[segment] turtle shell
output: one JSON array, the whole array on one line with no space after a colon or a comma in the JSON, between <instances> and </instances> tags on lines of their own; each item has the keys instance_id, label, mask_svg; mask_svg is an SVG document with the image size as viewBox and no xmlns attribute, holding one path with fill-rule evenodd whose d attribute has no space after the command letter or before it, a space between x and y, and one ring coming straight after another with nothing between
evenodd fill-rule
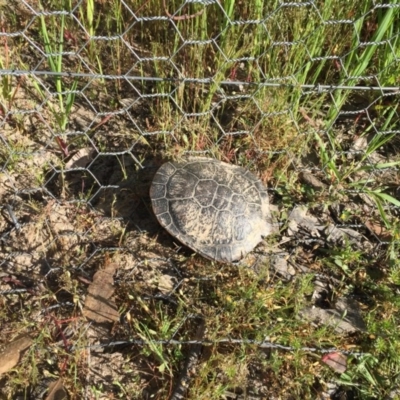
<instances>
[{"instance_id":1,"label":"turtle shell","mask_svg":"<svg viewBox=\"0 0 400 400\"><path fill-rule=\"evenodd\" d=\"M260 180L249 171L241 167L228 164L214 159L198 157L181 162L167 162L160 167L153 178L150 190L153 211L161 225L175 238L198 253L212 260L229 263L239 260L252 250L266 236L272 232L269 203L267 190Z\"/></svg>"}]
</instances>

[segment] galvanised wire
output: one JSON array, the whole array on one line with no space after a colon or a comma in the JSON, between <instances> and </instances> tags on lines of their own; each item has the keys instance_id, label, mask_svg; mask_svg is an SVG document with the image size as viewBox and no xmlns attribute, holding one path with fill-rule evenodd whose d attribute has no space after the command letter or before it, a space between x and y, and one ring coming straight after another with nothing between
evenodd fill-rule
<instances>
[{"instance_id":1,"label":"galvanised wire","mask_svg":"<svg viewBox=\"0 0 400 400\"><path fill-rule=\"evenodd\" d=\"M11 77L15 78L34 77L38 79L50 77L58 77L93 81L97 80L156 83L161 82L187 85L191 84L224 87L247 88L282 88L299 90L306 94L316 94L331 93L338 90L353 92L379 92L383 98L400 94L400 86L379 86L378 74L369 76L350 76L345 80L350 81L354 80L360 83L348 85L344 82L330 85L324 84L296 84L292 77L280 77L257 82L242 80L217 80L212 77L208 78L192 76L184 76L180 73L174 78L136 75L129 72L124 74L116 74L85 72L75 70L58 72L41 68L42 62L38 62L37 67L24 69L18 68L12 69L8 68L0 69L0 77ZM172 57L159 56L145 57L138 55L139 51L133 48L124 40L124 34L111 36L90 36L74 13L83 2L78 2L71 12L60 10L39 10L23 0L18 3L32 18L23 30L15 32L0 31L0 39L9 40L23 38L35 49L38 55L42 56L42 61L50 57L63 57L76 56L88 71L92 71L81 55L83 48L73 51L46 53L36 45L35 39L30 37L28 29L35 19L42 16L47 17L67 16L72 18L89 38L87 43L122 41L139 62L167 61L179 72L180 68L176 65ZM153 340L157 344L173 345L194 344L213 345L219 343L242 344L255 345L261 348L270 348L288 351L299 350L292 347L264 341L224 338L214 341L184 341L173 339L169 340ZM217 38L199 40L183 38L173 16L138 16L131 10L135 23L160 22L167 21L171 23L182 40L182 45L196 45L200 46L215 45L218 49ZM94 111L96 117L105 117L125 114L130 105L111 112L97 111L89 99L81 90L66 90L54 93L43 83L43 90L50 96L82 95ZM321 15L314 0L304 2L281 2L278 8L291 8L312 7L320 17L322 25L351 25L356 22L350 19L324 20ZM5 208L14 226L0 237L0 241L6 241L12 232L21 230L27 224L19 222L10 204L5 204ZM247 20L231 20L222 7L221 9L230 25L262 25L273 17L273 12L263 19ZM14 195L33 193L46 189L46 193L55 200L60 200L44 186L13 188ZM4 125L8 115L28 115L41 113L40 104L38 108L13 110L2 116L0 128ZM98 155L91 164L99 157L131 155L140 167L140 161L132 155L131 150L122 149L115 151L98 151ZM222 101L238 101L253 98L252 94L241 93L233 95L223 94ZM216 5L220 7L220 1L204 0L186 0L179 10L188 4L199 4L205 7ZM156 92L151 94L137 93L138 97L144 99L156 99L162 97L171 97L171 93ZM232 58L225 55L226 62L235 63L254 62L257 58L248 56ZM132 344L142 346L146 344L142 339L131 341L114 341L101 347ZM360 42L357 47L391 45L391 39L377 41ZM182 117L187 118L211 115L213 109L203 112L188 112L182 109ZM400 4L385 3L374 5L368 13L381 9L390 9L399 8ZM88 129L58 133L52 130L53 137L65 135L87 135ZM341 60L340 56L328 54L324 56L311 57L309 61ZM0 138L8 155L7 159L12 158L14 152L8 145L7 139L0 131ZM29 289L12 289L0 291L2 296L9 296L27 292ZM289 47L302 43L293 41L276 41L271 45ZM122 248L110 246L95 250L88 258L87 262L99 251L117 251ZM138 130L142 135L173 134L169 131L146 132L136 124ZM260 149L260 154L273 154L277 155L285 153L285 149L276 149L270 150ZM339 350L307 347L303 351L326 353ZM100 189L117 189L119 185L104 185L93 176ZM47 312L58 307L74 307L72 303L61 303L43 310ZM400 130L378 130L379 135L400 134ZM341 155L352 154L363 154L362 150L346 150L337 153ZM88 171L88 167L65 168L64 172ZM361 110L351 111L340 110L339 115L359 115ZM363 225L351 224L338 224L337 227L359 228ZM241 134L252 133L248 130L238 130L232 134ZM362 355L362 353L341 350L344 354ZM6 171L7 161L1 164L1 171ZM20 152L19 155L29 156L34 153ZM286 111L263 114L267 115L277 115ZM204 154L204 151L193 151L192 154ZM21 254L15 252L10 254L11 258ZM121 1L125 8L129 9L127 2ZM63 171L54 168L54 173L59 173ZM70 203L83 200L69 199ZM3 261L0 265L4 266L9 259ZM365 85L369 81L374 82L370 85ZM80 269L82 265L73 267Z\"/></svg>"}]
</instances>

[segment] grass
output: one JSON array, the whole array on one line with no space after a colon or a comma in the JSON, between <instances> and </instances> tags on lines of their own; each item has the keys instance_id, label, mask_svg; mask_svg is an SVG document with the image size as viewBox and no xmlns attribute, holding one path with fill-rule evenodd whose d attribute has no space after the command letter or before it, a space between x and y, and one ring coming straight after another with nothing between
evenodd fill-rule
<instances>
[{"instance_id":1,"label":"grass","mask_svg":"<svg viewBox=\"0 0 400 400\"><path fill-rule=\"evenodd\" d=\"M0 198L5 204L11 203L24 231L18 233L0 220L0 232L13 240L1 247L0 264L13 278L1 284L4 289L24 287L26 292L2 295L0 344L5 345L20 333L30 332L35 343L13 369L0 377L3 398L28 398L45 377L60 377L71 398L169 398L184 365L196 327L196 314L206 322L205 344L188 389L188 399L221 399L227 392L285 399L314 398L333 381L355 399L383 399L399 387L399 221L398 92L383 89L399 86L399 7L374 7L374 1L348 3L342 0L318 1L297 7L277 1L236 2L232 0L207 4L149 0L125 2L113 1L30 1L34 14L17 1L15 7L1 2L0 32L21 32L19 36L0 36L0 69L36 71L19 79L12 75L1 74L0 111L1 142L8 144L0 148ZM257 269L220 266L188 253L171 240L160 244L162 234L139 225L147 212L129 184L117 194L108 191L128 180L140 166L167 158L178 158L186 153L204 154L249 168L256 172L273 189L272 202L278 205L282 235L287 235L288 217L296 204L306 204L312 214L333 220L335 225L359 230L365 247L346 239L339 245L316 242L285 245L292 263L309 268L306 274L297 272L290 282L277 275L266 260ZM106 347L102 361L89 351L88 323L82 317L87 285L97 268L114 261L120 266L114 278L117 289L116 301L121 316L103 341L126 343ZM305 322L298 313L312 302L315 280L328 276L327 305L346 295L359 301L366 331L339 335L333 327ZM104 155L105 163L90 163L90 173L80 170L63 172L70 155L83 148L93 148ZM320 361L326 348L349 352L346 372L335 372ZM88 378L90 356L95 364L109 366L110 382ZM322 190L300 180L300 169L309 169L324 185ZM161 280L172 279L172 292L161 289ZM374 86L382 90L346 89L342 86ZM39 272L40 288L29 274ZM270 342L276 347L260 348L262 342Z\"/></svg>"}]
</instances>

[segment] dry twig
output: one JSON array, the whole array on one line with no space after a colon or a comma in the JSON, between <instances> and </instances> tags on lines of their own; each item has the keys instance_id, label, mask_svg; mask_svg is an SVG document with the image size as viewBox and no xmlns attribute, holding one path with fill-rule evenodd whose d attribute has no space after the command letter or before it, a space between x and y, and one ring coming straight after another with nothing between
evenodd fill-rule
<instances>
[{"instance_id":1,"label":"dry twig","mask_svg":"<svg viewBox=\"0 0 400 400\"><path fill-rule=\"evenodd\" d=\"M204 10L205 9L203 9L199 11L194 14L186 14L179 16L175 16L169 13L169 12L166 5L166 1L164 0L163 1L163 7L165 12L168 17L175 21L180 21L185 20L192 19L203 14Z\"/></svg>"},{"instance_id":2,"label":"dry twig","mask_svg":"<svg viewBox=\"0 0 400 400\"><path fill-rule=\"evenodd\" d=\"M183 400L188 389L189 383L196 368L198 361L202 348L202 344L201 342L203 339L205 331L205 321L202 317L198 317L199 323L194 340L198 342L191 345L187 359L184 367L179 378L177 385L173 393L170 398L170 400Z\"/></svg>"}]
</instances>

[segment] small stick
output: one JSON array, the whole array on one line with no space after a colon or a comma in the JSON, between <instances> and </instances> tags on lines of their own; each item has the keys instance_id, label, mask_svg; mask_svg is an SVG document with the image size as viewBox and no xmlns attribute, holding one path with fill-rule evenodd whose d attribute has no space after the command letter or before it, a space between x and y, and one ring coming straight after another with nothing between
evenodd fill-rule
<instances>
[{"instance_id":1,"label":"small stick","mask_svg":"<svg viewBox=\"0 0 400 400\"><path fill-rule=\"evenodd\" d=\"M190 14L185 14L181 16L174 16L171 14L169 12L166 5L166 1L164 0L163 1L163 7L165 12L168 17L175 21L179 21L191 19L201 15L204 11L204 9L203 9L199 11L194 14L188 15Z\"/></svg>"},{"instance_id":2,"label":"small stick","mask_svg":"<svg viewBox=\"0 0 400 400\"><path fill-rule=\"evenodd\" d=\"M184 367L179 378L177 385L173 393L170 398L170 400L183 400L188 389L189 383L192 377L191 376L197 365L198 361L202 348L202 341L204 336L205 330L205 321L203 317L198 317L199 323L194 340L198 342L191 345L187 359Z\"/></svg>"},{"instance_id":3,"label":"small stick","mask_svg":"<svg viewBox=\"0 0 400 400\"><path fill-rule=\"evenodd\" d=\"M319 127L317 123L312 118L308 116L304 108L302 107L301 106L299 110L303 117L313 128L318 129Z\"/></svg>"},{"instance_id":4,"label":"small stick","mask_svg":"<svg viewBox=\"0 0 400 400\"><path fill-rule=\"evenodd\" d=\"M13 211L11 206L7 204L5 206L12 221L17 231L19 231L21 228L21 226L16 218L16 217Z\"/></svg>"}]
</instances>

